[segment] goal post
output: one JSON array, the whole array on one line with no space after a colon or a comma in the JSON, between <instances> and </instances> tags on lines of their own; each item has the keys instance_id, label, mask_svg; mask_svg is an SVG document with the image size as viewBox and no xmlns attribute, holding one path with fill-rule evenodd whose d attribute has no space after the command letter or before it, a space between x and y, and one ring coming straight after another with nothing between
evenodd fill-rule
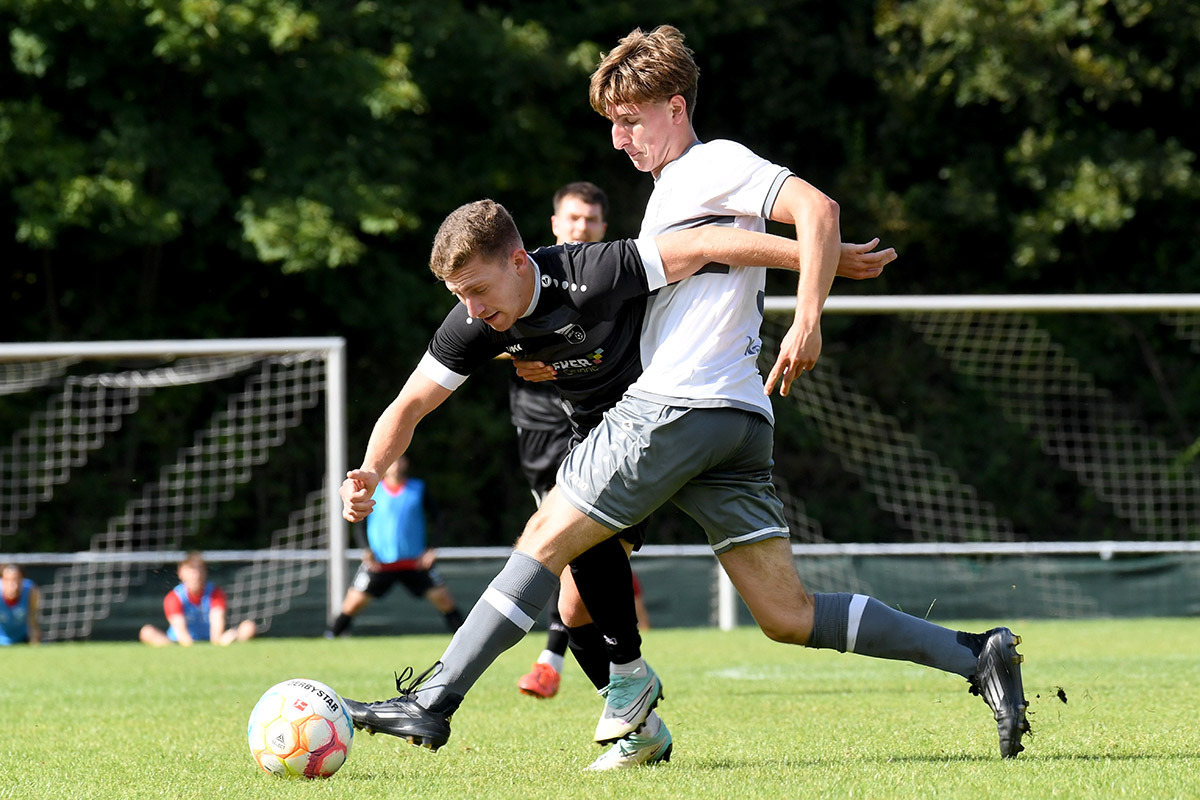
<instances>
[{"instance_id":1,"label":"goal post","mask_svg":"<svg viewBox=\"0 0 1200 800\"><path fill-rule=\"evenodd\" d=\"M249 530L224 531L228 540L265 550L306 551L309 562L326 562L328 609L338 608L346 587L346 529L336 497L346 469L345 341L338 337L125 341L0 344L0 385L5 431L0 443L0 554L14 549L78 551L42 589L41 617L47 640L86 638L94 621L105 618L161 555L196 548L194 540L204 527L222 521L218 510L240 502ZM271 559L272 564L295 565L287 575L255 564L245 569L255 596L230 600L258 604L261 614L287 605L289 595L307 590L304 559ZM271 483L254 498L247 487L254 479ZM274 525L274 533L259 529L259 523Z\"/></svg>"}]
</instances>

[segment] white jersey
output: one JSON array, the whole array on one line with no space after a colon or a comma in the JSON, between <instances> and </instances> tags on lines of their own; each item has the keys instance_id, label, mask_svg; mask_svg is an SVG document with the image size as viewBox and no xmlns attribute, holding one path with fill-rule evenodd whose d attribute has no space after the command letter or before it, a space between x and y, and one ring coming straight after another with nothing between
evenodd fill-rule
<instances>
[{"instance_id":1,"label":"white jersey","mask_svg":"<svg viewBox=\"0 0 1200 800\"><path fill-rule=\"evenodd\" d=\"M643 373L629 389L629 393L665 404L698 407L734 407L757 412L773 421L772 408L757 366L765 289L765 269L742 266L710 265L695 275L661 290L651 298L642 328L641 346ZM709 224L720 224L762 232L784 181L793 173L763 159L738 143L724 140L696 144L661 170L643 219L640 237L653 237L666 232Z\"/></svg>"}]
</instances>

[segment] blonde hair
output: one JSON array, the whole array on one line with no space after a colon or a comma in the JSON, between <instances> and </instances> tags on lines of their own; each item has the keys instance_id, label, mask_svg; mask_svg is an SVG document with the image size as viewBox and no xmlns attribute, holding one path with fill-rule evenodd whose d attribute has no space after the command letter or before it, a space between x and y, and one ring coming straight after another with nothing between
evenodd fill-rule
<instances>
[{"instance_id":1,"label":"blonde hair","mask_svg":"<svg viewBox=\"0 0 1200 800\"><path fill-rule=\"evenodd\" d=\"M684 44L684 36L676 27L661 24L648 34L637 28L620 40L615 48L604 56L590 78L589 99L594 110L607 118L609 106L628 104L666 101L677 94L685 100L689 122L694 112L700 71L693 58L693 51Z\"/></svg>"},{"instance_id":2,"label":"blonde hair","mask_svg":"<svg viewBox=\"0 0 1200 800\"><path fill-rule=\"evenodd\" d=\"M430 269L439 280L445 281L458 269L478 257L486 258L505 257L512 251L523 247L519 232L511 216L503 206L488 198L461 206L445 218L435 236L430 259Z\"/></svg>"}]
</instances>

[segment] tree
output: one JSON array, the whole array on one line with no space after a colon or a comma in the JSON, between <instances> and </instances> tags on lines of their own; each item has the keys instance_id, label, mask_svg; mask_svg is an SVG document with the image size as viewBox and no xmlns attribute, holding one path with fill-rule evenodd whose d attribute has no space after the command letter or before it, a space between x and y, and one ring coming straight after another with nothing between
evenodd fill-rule
<instances>
[{"instance_id":1,"label":"tree","mask_svg":"<svg viewBox=\"0 0 1200 800\"><path fill-rule=\"evenodd\" d=\"M900 213L894 223L924 243L947 285L988 280L993 268L1004 284L1067 291L1180 291L1200 287L1197 255L1185 244L1200 201L1200 180L1194 168L1200 136L1185 109L1196 107L1200 70L1194 43L1200 30L1200 11L1185 3L1093 0L1067 4L1035 0L920 0L881 3L876 28L887 56L877 76L891 107L881 158ZM945 279L966 264L964 280Z\"/></svg>"}]
</instances>

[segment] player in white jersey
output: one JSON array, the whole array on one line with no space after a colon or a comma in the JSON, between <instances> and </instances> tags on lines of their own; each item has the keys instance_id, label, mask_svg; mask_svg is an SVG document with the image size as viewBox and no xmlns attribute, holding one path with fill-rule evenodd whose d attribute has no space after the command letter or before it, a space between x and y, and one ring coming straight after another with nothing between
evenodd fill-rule
<instances>
[{"instance_id":1,"label":"player in white jersey","mask_svg":"<svg viewBox=\"0 0 1200 800\"><path fill-rule=\"evenodd\" d=\"M1015 757L1027 725L1016 638L1006 627L975 634L949 630L895 610L863 594L808 594L795 571L781 506L771 486L773 421L763 396L778 382L782 395L801 372L815 366L821 350L820 315L838 261L839 237L838 205L808 184L776 167L769 181L755 173L718 188L715 213L675 221L684 226L755 214L796 225L800 271L796 317L769 377L756 396L743 377L759 347L754 311L761 314L761 292L734 267L688 279L704 285L654 299L643 332L656 344L641 378L563 462L556 485L526 527L508 563L485 592L439 662L391 700L350 710L356 724L437 749L450 737L450 719L475 681L497 656L521 639L557 583L556 577L573 558L643 518L669 498L701 524L724 567L766 635L778 641L919 663L964 676L994 712L1002 757ZM699 72L677 29L664 25L647 35L636 29L605 57L592 77L592 106L612 121L613 144L659 180L652 203L691 202L677 194L731 179L722 159L693 168L709 174L675 180L674 173L698 142L691 121ZM661 693L658 678L644 661L608 693L603 723L612 713L629 731L597 769L653 761L670 748L650 714ZM367 472L352 471L342 489L345 516L353 521L370 510L360 482ZM694 197L704 209L711 197ZM676 371L670 357L688 365ZM714 318L723 311L733 322ZM648 212L652 225L664 222Z\"/></svg>"},{"instance_id":2,"label":"player in white jersey","mask_svg":"<svg viewBox=\"0 0 1200 800\"><path fill-rule=\"evenodd\" d=\"M651 173L656 181L642 224L643 235L713 223L763 231L766 218L795 225L803 259L795 319L764 388L757 369L764 272L736 266L705 271L659 291L651 300L642 330L643 372L612 417L635 436L644 453L647 440L679 458L667 466L625 449L601 428L569 457L559 478L560 492L576 510L615 530L639 519L645 509L670 499L701 522L722 565L765 634L778 641L913 661L962 675L994 711L1003 757L1016 756L1027 725L1015 636L1005 627L979 634L951 631L900 613L864 595L807 593L796 572L779 503L770 487L770 446L764 439L759 457L738 461L736 470L687 471L705 455L685 447L690 438L719 444L721 431L737 428L739 411L774 420L767 395L777 382L783 395L800 372L814 367L821 349L820 313L832 279L838 236L837 205L789 171L730 141L700 142L691 124L699 73L679 31L664 25L647 35L637 29L604 58L591 79L592 107L611 121L613 147L624 151L638 170ZM633 761L656 741L653 715L647 726L618 744L611 758ZM640 485L621 480L629 464L612 471L600 468L607 450L638 464ZM725 413L687 414L678 409L721 410Z\"/></svg>"},{"instance_id":3,"label":"player in white jersey","mask_svg":"<svg viewBox=\"0 0 1200 800\"><path fill-rule=\"evenodd\" d=\"M641 340L644 371L629 392L650 399L665 399L677 405L710 407L726 405L773 416L757 365L766 271L746 266L720 266L659 291L650 301ZM678 157L661 167L640 228L643 237L702 224L722 224L755 231L765 231L765 222L790 179L799 183L789 170L766 161L736 142L720 140L707 143L694 142ZM830 250L832 263L819 266L822 285L831 282L837 259L837 219L828 223L836 246ZM799 203L801 191L793 192Z\"/></svg>"}]
</instances>

